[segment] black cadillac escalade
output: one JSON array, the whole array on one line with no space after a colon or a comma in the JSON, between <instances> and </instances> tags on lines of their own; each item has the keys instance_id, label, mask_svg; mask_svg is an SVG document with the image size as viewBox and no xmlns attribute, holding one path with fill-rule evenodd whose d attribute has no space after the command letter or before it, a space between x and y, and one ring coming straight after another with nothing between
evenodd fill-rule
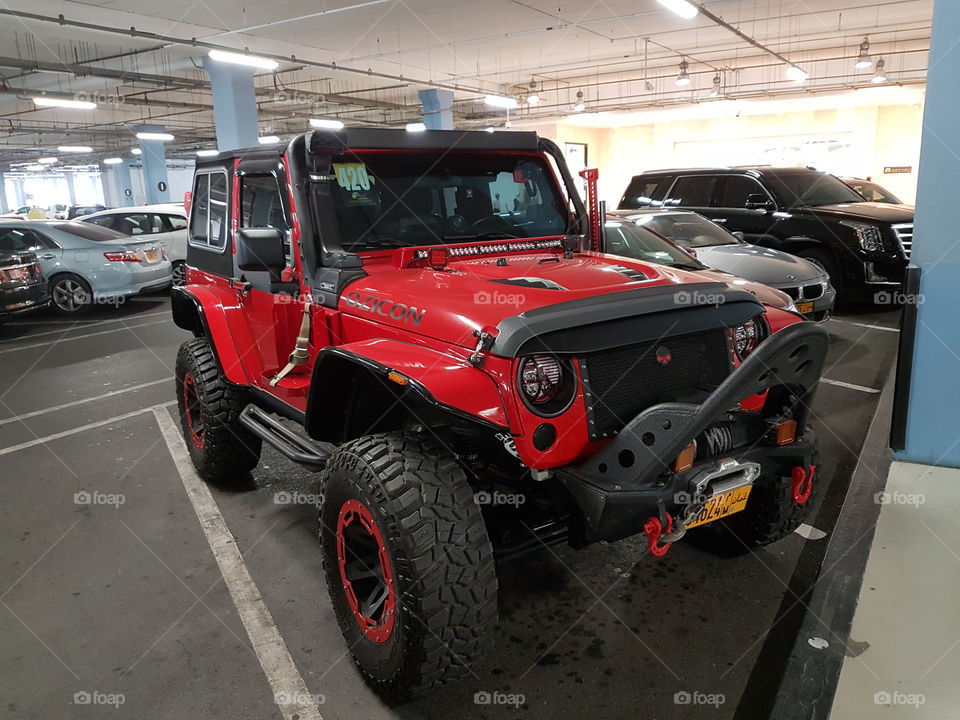
<instances>
[{"instance_id":1,"label":"black cadillac escalade","mask_svg":"<svg viewBox=\"0 0 960 720\"><path fill-rule=\"evenodd\" d=\"M869 202L833 175L804 168L739 167L714 169L685 169L650 171L633 177L620 202L619 209L633 209L653 206L689 208L723 225L732 232L740 232L748 242L798 255L820 265L828 272L841 300L873 300L879 292L899 289L911 253L914 217L913 208Z\"/></svg>"}]
</instances>

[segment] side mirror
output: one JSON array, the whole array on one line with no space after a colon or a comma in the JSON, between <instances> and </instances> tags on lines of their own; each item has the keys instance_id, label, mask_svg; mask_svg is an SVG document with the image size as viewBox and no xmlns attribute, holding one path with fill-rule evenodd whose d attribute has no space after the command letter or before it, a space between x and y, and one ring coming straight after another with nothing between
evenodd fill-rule
<instances>
[{"instance_id":1,"label":"side mirror","mask_svg":"<svg viewBox=\"0 0 960 720\"><path fill-rule=\"evenodd\" d=\"M236 251L238 268L242 271L262 271L278 273L286 266L284 234L281 230L273 228L246 228L238 231L236 235Z\"/></svg>"},{"instance_id":2,"label":"side mirror","mask_svg":"<svg viewBox=\"0 0 960 720\"><path fill-rule=\"evenodd\" d=\"M731 233L734 237L735 237L742 242L745 241L745 236L744 232L740 231L735 231Z\"/></svg>"},{"instance_id":3,"label":"side mirror","mask_svg":"<svg viewBox=\"0 0 960 720\"><path fill-rule=\"evenodd\" d=\"M748 195L744 208L752 210L772 210L776 208L767 195L760 193Z\"/></svg>"}]
</instances>

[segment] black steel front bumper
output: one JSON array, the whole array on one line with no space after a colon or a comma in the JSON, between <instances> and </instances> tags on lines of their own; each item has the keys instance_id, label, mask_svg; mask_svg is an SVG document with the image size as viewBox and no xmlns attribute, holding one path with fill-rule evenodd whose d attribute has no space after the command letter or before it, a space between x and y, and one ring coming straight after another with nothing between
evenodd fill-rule
<instances>
[{"instance_id":1,"label":"black steel front bumper","mask_svg":"<svg viewBox=\"0 0 960 720\"><path fill-rule=\"evenodd\" d=\"M820 378L828 347L828 333L821 325L807 322L789 326L764 341L702 404L666 403L647 408L630 421L612 442L580 466L562 468L558 474L582 512L584 541L615 540L638 533L646 519L677 503L678 493L692 493L691 482L719 458L708 458L684 473L674 473L669 467L680 452L711 426L719 422L746 424L749 440L723 455L735 460L760 464L762 474L789 474L792 467L814 464L817 439L807 428L810 403ZM778 447L768 435L778 421L787 417L797 420L797 439L792 443ZM767 390L763 408L756 413L735 410L741 400Z\"/></svg>"}]
</instances>

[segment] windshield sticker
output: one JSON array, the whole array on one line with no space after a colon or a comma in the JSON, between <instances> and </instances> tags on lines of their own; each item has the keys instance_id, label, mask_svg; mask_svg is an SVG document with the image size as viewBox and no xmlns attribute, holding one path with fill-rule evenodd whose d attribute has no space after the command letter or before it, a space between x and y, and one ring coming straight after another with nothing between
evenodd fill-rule
<instances>
[{"instance_id":1,"label":"windshield sticker","mask_svg":"<svg viewBox=\"0 0 960 720\"><path fill-rule=\"evenodd\" d=\"M370 176L364 163L334 163L333 168L338 184L346 193L345 205L350 206L371 206L377 204L377 198L372 189L373 180Z\"/></svg>"}]
</instances>

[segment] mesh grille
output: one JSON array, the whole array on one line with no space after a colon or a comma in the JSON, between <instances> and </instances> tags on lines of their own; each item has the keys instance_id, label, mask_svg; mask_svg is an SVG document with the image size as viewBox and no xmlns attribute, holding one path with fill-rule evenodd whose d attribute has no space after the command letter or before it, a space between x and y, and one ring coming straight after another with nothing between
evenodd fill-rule
<instances>
[{"instance_id":1,"label":"mesh grille","mask_svg":"<svg viewBox=\"0 0 960 720\"><path fill-rule=\"evenodd\" d=\"M614 436L639 412L655 404L677 400L701 390L713 390L728 376L730 369L726 331L719 329L706 332L635 344L598 352L585 356L580 362L588 403L588 418L591 440ZM669 361L662 365L657 359L666 360L669 355Z\"/></svg>"}]
</instances>

